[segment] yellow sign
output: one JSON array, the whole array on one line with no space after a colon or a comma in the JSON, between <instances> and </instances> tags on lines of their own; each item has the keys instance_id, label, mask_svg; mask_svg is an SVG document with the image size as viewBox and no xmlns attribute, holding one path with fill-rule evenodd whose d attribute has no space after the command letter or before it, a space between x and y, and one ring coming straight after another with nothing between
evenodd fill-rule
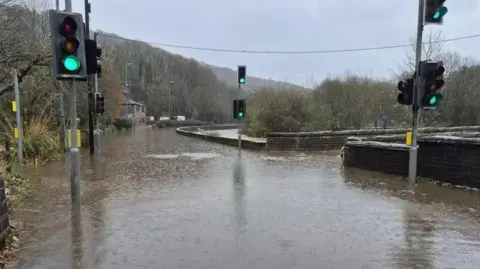
<instances>
[{"instance_id":1,"label":"yellow sign","mask_svg":"<svg viewBox=\"0 0 480 269\"><path fill-rule=\"evenodd\" d=\"M80 130L77 130L77 137L76 135L77 141L77 147L80 148L81 148L81 134ZM68 134L68 147L71 147L72 145L72 141L71 130L69 129L67 130Z\"/></svg>"},{"instance_id":2,"label":"yellow sign","mask_svg":"<svg viewBox=\"0 0 480 269\"><path fill-rule=\"evenodd\" d=\"M13 112L17 112L17 106L16 101L12 101L11 104L12 102L12 110Z\"/></svg>"},{"instance_id":3,"label":"yellow sign","mask_svg":"<svg viewBox=\"0 0 480 269\"><path fill-rule=\"evenodd\" d=\"M15 127L14 130L14 136L17 140L19 137L19 135L18 128Z\"/></svg>"},{"instance_id":4,"label":"yellow sign","mask_svg":"<svg viewBox=\"0 0 480 269\"><path fill-rule=\"evenodd\" d=\"M412 132L407 132L406 135L406 145L409 146L412 144Z\"/></svg>"}]
</instances>

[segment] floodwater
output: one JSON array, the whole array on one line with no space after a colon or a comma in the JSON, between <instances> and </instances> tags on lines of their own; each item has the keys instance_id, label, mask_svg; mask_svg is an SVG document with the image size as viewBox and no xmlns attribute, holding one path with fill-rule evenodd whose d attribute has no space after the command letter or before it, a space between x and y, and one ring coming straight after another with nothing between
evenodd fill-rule
<instances>
[{"instance_id":1,"label":"floodwater","mask_svg":"<svg viewBox=\"0 0 480 269\"><path fill-rule=\"evenodd\" d=\"M419 184L413 193L400 178L352 169L344 169L337 154L304 155L272 154L244 151L239 158L237 149L188 137L178 136L174 130L138 128L135 132L103 137L103 150L94 161L87 155L82 155L82 208L72 208L70 204L70 191L66 165L62 162L52 163L29 172L37 183L37 195L22 206L17 215L23 222L22 248L17 268L96 268L100 269L143 268L294 269L362 268L397 269L426 268L480 268L480 194L426 183Z\"/></svg>"}]
</instances>

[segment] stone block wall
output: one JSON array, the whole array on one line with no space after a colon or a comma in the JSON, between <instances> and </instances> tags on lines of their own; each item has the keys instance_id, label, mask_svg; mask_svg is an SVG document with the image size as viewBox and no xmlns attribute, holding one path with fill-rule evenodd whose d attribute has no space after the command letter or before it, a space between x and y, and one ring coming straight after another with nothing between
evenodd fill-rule
<instances>
[{"instance_id":1,"label":"stone block wall","mask_svg":"<svg viewBox=\"0 0 480 269\"><path fill-rule=\"evenodd\" d=\"M419 139L419 148L417 172L418 176L432 179L448 183L476 188L480 188L480 138L469 138L432 136ZM343 159L344 165L368 170L372 170L386 173L407 176L408 172L409 151L407 146L400 144L396 144L366 141L347 141L343 154Z\"/></svg>"},{"instance_id":2,"label":"stone block wall","mask_svg":"<svg viewBox=\"0 0 480 269\"><path fill-rule=\"evenodd\" d=\"M405 143L405 133L411 129L365 129L363 130L328 131L316 132L302 132L298 133L288 132L276 132L267 134L267 150L278 151L318 151L334 149L339 149L343 147L347 138L354 136L364 139L375 137L375 141ZM480 126L460 126L458 127L440 127L436 128L432 127L424 128L419 128L419 133L423 134L442 133L464 133L466 132L480 134Z\"/></svg>"}]
</instances>

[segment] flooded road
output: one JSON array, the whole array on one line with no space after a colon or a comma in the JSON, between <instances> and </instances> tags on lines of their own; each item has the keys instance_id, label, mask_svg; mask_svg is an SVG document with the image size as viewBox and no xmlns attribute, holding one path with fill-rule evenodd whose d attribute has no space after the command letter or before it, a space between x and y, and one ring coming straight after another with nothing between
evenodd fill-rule
<instances>
[{"instance_id":1,"label":"flooded road","mask_svg":"<svg viewBox=\"0 0 480 269\"><path fill-rule=\"evenodd\" d=\"M243 151L240 159L235 148L177 135L174 130L139 129L134 134L124 133L104 138L100 161L91 161L87 155L82 156L82 207L74 209L70 206L70 192L66 166L63 162L52 163L31 172L37 183L37 196L24 204L17 216L24 222L23 248L20 253L18 268L96 268L100 269L145 268L291 269L366 268L476 268L480 268L480 194L437 186L430 183L420 184L414 193L407 191L407 185L397 178L342 167L338 155L268 155L264 153Z\"/></svg>"}]
</instances>

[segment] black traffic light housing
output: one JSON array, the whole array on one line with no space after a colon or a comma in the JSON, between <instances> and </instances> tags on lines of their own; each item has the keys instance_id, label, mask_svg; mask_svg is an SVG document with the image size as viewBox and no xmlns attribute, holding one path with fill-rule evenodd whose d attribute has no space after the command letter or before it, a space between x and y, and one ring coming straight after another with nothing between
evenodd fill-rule
<instances>
[{"instance_id":1,"label":"black traffic light housing","mask_svg":"<svg viewBox=\"0 0 480 269\"><path fill-rule=\"evenodd\" d=\"M247 80L246 71L246 66L238 66L238 76L237 80L238 84L246 84Z\"/></svg>"},{"instance_id":2,"label":"black traffic light housing","mask_svg":"<svg viewBox=\"0 0 480 269\"><path fill-rule=\"evenodd\" d=\"M245 118L246 114L246 100L244 99L238 99L233 101L233 115L234 119L240 120Z\"/></svg>"},{"instance_id":3,"label":"black traffic light housing","mask_svg":"<svg viewBox=\"0 0 480 269\"><path fill-rule=\"evenodd\" d=\"M420 72L421 76L420 78L422 83L421 92L420 106L423 108L431 108L436 107L441 100L443 100L443 95L439 91L445 83L443 76L445 69L442 61L421 61L420 66Z\"/></svg>"},{"instance_id":4,"label":"black traffic light housing","mask_svg":"<svg viewBox=\"0 0 480 269\"><path fill-rule=\"evenodd\" d=\"M100 76L101 78L101 60L100 58L102 53L102 49L99 45L96 40L88 39L85 42L86 55L87 73L88 75L97 74L99 78Z\"/></svg>"},{"instance_id":5,"label":"black traffic light housing","mask_svg":"<svg viewBox=\"0 0 480 269\"><path fill-rule=\"evenodd\" d=\"M95 114L98 115L103 115L105 111L104 97L98 92L96 92L95 95Z\"/></svg>"},{"instance_id":6,"label":"black traffic light housing","mask_svg":"<svg viewBox=\"0 0 480 269\"><path fill-rule=\"evenodd\" d=\"M413 103L414 82L414 79L407 79L403 81L399 81L397 87L400 92L397 97L397 101L399 104L406 105L412 105Z\"/></svg>"},{"instance_id":7,"label":"black traffic light housing","mask_svg":"<svg viewBox=\"0 0 480 269\"><path fill-rule=\"evenodd\" d=\"M448 12L448 8L444 6L444 4L446 0L422 0L424 1L424 5L423 24L435 24L439 25L443 24L443 19L444 15Z\"/></svg>"},{"instance_id":8,"label":"black traffic light housing","mask_svg":"<svg viewBox=\"0 0 480 269\"><path fill-rule=\"evenodd\" d=\"M87 76L87 71L85 49L85 31L83 25L83 19L82 14L55 10L49 10L49 15L51 35L52 53L52 65L54 77L60 80L69 80L73 79L85 81Z\"/></svg>"}]
</instances>

